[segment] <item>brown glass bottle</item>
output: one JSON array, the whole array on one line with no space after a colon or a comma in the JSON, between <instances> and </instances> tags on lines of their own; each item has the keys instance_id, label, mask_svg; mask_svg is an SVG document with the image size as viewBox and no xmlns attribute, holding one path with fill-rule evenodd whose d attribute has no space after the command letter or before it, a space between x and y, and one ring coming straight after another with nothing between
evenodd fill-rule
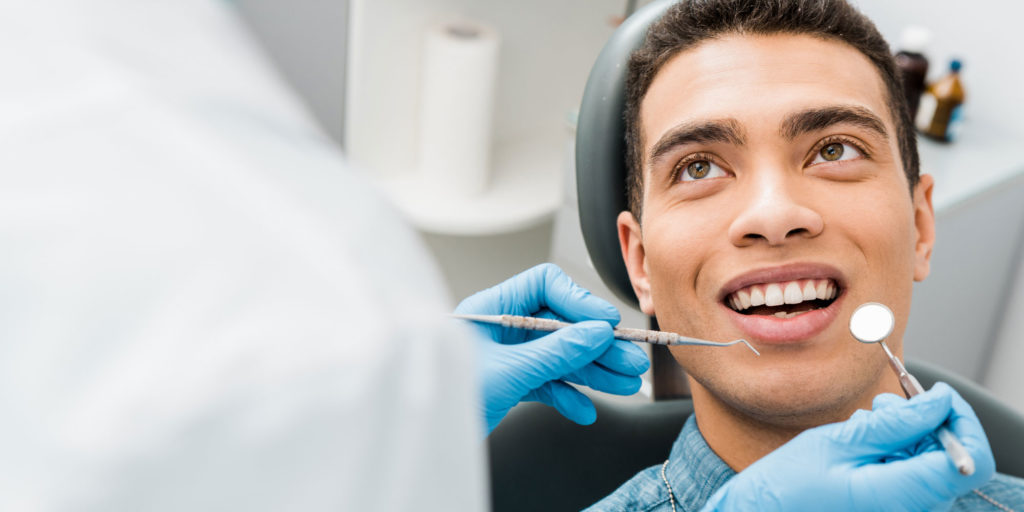
<instances>
[{"instance_id":1,"label":"brown glass bottle","mask_svg":"<svg viewBox=\"0 0 1024 512\"><path fill-rule=\"evenodd\" d=\"M895 56L896 63L901 72L904 89L904 93L911 119L916 119L921 96L925 89L926 80L929 64L928 60L924 55L924 51L930 36L927 30L920 27L912 26L905 29L901 38L900 50Z\"/></svg>"},{"instance_id":2,"label":"brown glass bottle","mask_svg":"<svg viewBox=\"0 0 1024 512\"><path fill-rule=\"evenodd\" d=\"M919 106L921 96L925 89L925 80L927 75L928 65L927 59L921 53L904 52L902 51L896 54L896 62L901 71L904 89L904 93L910 113L911 119L916 118Z\"/></svg>"},{"instance_id":3,"label":"brown glass bottle","mask_svg":"<svg viewBox=\"0 0 1024 512\"><path fill-rule=\"evenodd\" d=\"M939 141L950 142L957 138L962 117L962 105L966 96L958 74L962 66L959 60L952 60L950 66L950 73L941 79L930 85L922 96L915 124L922 134Z\"/></svg>"}]
</instances>

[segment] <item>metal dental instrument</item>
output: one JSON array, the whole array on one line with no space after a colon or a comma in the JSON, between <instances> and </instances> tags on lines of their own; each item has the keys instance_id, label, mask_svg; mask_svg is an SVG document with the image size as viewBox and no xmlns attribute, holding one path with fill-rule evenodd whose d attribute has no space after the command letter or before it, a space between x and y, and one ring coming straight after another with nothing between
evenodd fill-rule
<instances>
[{"instance_id":1,"label":"metal dental instrument","mask_svg":"<svg viewBox=\"0 0 1024 512\"><path fill-rule=\"evenodd\" d=\"M682 336L678 334L669 332L629 328L617 328L612 331L616 339L648 343L659 345L697 345L723 347L743 343L756 354L761 355L748 341L740 339L729 342L716 342ZM467 320L484 323L500 325L504 327L540 331L554 331L572 325L571 323L563 322L557 320L513 315L464 315L452 314L452 318Z\"/></svg>"},{"instance_id":2,"label":"metal dental instrument","mask_svg":"<svg viewBox=\"0 0 1024 512\"><path fill-rule=\"evenodd\" d=\"M925 391L916 378L908 372L903 364L891 351L884 340L894 329L895 317L889 308L879 303L870 302L861 305L854 311L850 321L850 331L854 338L863 343L880 343L888 359L889 364L896 374L907 398L913 397ZM958 438L943 424L936 431L937 438L960 473L964 475L972 475L975 469L974 461Z\"/></svg>"}]
</instances>

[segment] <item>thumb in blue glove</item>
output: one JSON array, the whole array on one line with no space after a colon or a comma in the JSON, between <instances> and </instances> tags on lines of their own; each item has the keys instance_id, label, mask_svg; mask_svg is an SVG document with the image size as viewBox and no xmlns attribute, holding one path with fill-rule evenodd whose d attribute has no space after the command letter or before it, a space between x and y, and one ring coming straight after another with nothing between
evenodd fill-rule
<instances>
[{"instance_id":1,"label":"thumb in blue glove","mask_svg":"<svg viewBox=\"0 0 1024 512\"><path fill-rule=\"evenodd\" d=\"M591 424L597 416L592 401L567 382L614 394L631 394L640 389L640 376L650 366L646 354L632 343L613 339L612 326L619 322L619 314L613 306L577 285L555 265L543 264L530 269L498 285L467 298L455 309L458 314L506 314L545 317L578 324L547 334L489 325L476 326L484 335L479 348L483 411L488 433L495 427L513 406L523 400L541 401L555 408L566 417L580 424Z\"/></svg>"},{"instance_id":2,"label":"thumb in blue glove","mask_svg":"<svg viewBox=\"0 0 1024 512\"><path fill-rule=\"evenodd\" d=\"M948 385L939 382L930 390L909 400L896 399L892 394L876 397L873 411L858 411L847 421L809 429L736 475L714 494L702 510L754 510L803 511L820 510L827 504L830 512L862 510L912 511L948 509L957 497L985 484L995 473L994 458L981 425L970 406ZM962 476L931 435L946 420L976 462L976 470L972 476Z\"/></svg>"}]
</instances>

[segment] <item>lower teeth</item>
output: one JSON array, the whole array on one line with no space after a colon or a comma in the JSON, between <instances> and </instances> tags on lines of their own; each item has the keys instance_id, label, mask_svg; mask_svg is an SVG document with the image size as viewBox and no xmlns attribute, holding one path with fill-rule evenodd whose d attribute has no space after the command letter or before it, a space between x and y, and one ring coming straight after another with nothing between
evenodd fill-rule
<instances>
[{"instance_id":1,"label":"lower teeth","mask_svg":"<svg viewBox=\"0 0 1024 512\"><path fill-rule=\"evenodd\" d=\"M774 312L774 316L780 318L791 318L796 316L802 313L803 312L793 312L789 313L780 311L775 313Z\"/></svg>"}]
</instances>

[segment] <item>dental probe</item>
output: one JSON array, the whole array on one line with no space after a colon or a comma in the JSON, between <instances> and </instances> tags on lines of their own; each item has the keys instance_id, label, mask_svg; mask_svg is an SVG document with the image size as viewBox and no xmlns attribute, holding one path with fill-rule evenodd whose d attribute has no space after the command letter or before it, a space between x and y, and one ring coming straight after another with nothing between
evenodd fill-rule
<instances>
[{"instance_id":1,"label":"dental probe","mask_svg":"<svg viewBox=\"0 0 1024 512\"><path fill-rule=\"evenodd\" d=\"M896 374L904 393L908 399L925 391L917 379L909 373L903 364L891 351L884 340L892 331L895 323L894 315L888 307L878 303L869 302L861 305L854 311L850 321L850 331L854 338L863 343L880 343L886 355L890 366ZM975 467L973 459L953 432L943 424L936 431L937 438L960 473L967 476L974 473Z\"/></svg>"},{"instance_id":2,"label":"dental probe","mask_svg":"<svg viewBox=\"0 0 1024 512\"><path fill-rule=\"evenodd\" d=\"M695 345L723 347L743 343L757 355L761 355L747 340L740 339L729 342L716 342L683 336L671 332L629 328L614 328L613 333L616 339L648 343L658 345ZM452 314L452 318L499 325L510 328L541 331L554 331L572 325L571 323L563 322L557 320L513 315L476 315L468 314L464 315Z\"/></svg>"}]
</instances>

